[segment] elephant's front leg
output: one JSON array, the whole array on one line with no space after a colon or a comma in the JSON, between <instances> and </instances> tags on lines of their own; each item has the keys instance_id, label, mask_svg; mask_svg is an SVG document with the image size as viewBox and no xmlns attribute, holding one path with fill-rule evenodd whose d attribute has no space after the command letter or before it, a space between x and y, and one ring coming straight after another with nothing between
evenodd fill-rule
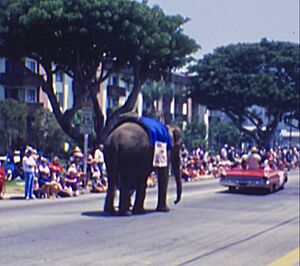
<instances>
[{"instance_id":1,"label":"elephant's front leg","mask_svg":"<svg viewBox=\"0 0 300 266\"><path fill-rule=\"evenodd\" d=\"M163 167L165 168L159 168L157 169L158 175L158 202L156 210L162 212L168 212L169 210L169 208L167 206L167 190L169 177L168 172L168 167Z\"/></svg>"}]
</instances>

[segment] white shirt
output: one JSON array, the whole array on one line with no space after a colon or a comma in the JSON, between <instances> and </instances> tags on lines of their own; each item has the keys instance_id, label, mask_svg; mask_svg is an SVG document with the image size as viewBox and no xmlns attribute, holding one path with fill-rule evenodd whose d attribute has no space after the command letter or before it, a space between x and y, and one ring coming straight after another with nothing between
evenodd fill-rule
<instances>
[{"instance_id":1,"label":"white shirt","mask_svg":"<svg viewBox=\"0 0 300 266\"><path fill-rule=\"evenodd\" d=\"M36 162L35 161L33 157L32 156L26 157L28 156L24 156L22 162L23 167L23 171L26 172L34 173L35 171Z\"/></svg>"},{"instance_id":2,"label":"white shirt","mask_svg":"<svg viewBox=\"0 0 300 266\"><path fill-rule=\"evenodd\" d=\"M39 171L42 173L49 175L50 175L50 170L48 166L46 165L40 165L39 167Z\"/></svg>"},{"instance_id":3,"label":"white shirt","mask_svg":"<svg viewBox=\"0 0 300 266\"><path fill-rule=\"evenodd\" d=\"M94 155L94 160L98 163L104 163L104 156L103 152L99 149L96 149Z\"/></svg>"}]
</instances>

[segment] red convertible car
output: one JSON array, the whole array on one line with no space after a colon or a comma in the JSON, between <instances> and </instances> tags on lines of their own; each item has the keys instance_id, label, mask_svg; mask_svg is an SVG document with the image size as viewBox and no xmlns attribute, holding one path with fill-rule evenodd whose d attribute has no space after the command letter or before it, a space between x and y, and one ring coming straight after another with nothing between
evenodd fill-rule
<instances>
[{"instance_id":1,"label":"red convertible car","mask_svg":"<svg viewBox=\"0 0 300 266\"><path fill-rule=\"evenodd\" d=\"M240 188L260 188L267 189L271 193L279 189L283 189L285 184L288 180L288 176L287 171L283 170L272 170L258 169L250 170L234 168L223 173L220 178L220 184L229 188L230 192Z\"/></svg>"}]
</instances>

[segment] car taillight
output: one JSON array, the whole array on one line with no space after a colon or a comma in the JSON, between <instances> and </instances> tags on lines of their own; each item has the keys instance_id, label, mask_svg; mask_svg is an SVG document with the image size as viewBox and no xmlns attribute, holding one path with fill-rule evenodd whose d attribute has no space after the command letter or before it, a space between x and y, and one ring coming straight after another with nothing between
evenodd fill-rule
<instances>
[{"instance_id":1,"label":"car taillight","mask_svg":"<svg viewBox=\"0 0 300 266\"><path fill-rule=\"evenodd\" d=\"M263 179L263 181L267 184L269 184L270 181L269 181L268 177L264 176Z\"/></svg>"}]
</instances>

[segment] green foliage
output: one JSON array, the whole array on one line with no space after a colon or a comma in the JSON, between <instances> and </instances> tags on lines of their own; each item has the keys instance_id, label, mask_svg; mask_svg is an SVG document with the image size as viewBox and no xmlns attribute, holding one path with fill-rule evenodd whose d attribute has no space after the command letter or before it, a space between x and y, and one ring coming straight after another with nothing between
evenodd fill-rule
<instances>
[{"instance_id":1,"label":"green foliage","mask_svg":"<svg viewBox=\"0 0 300 266\"><path fill-rule=\"evenodd\" d=\"M72 143L72 141L63 131L57 122L53 114L47 110L43 109L38 109L31 115L32 117L30 125L30 134L27 140L27 143L35 147L42 152L48 156L55 154L60 156L64 155L64 142Z\"/></svg>"},{"instance_id":2,"label":"green foliage","mask_svg":"<svg viewBox=\"0 0 300 266\"><path fill-rule=\"evenodd\" d=\"M211 54L207 55L194 66L191 70L196 74L192 82L192 95L193 99L211 109L220 110L224 112L233 122L237 126L246 133L250 134L259 144L266 144L275 130L279 121L281 121L286 113L299 110L299 75L300 71L299 60L299 45L294 43L268 41L264 39L259 43L230 45L218 48ZM251 108L254 106L258 106L265 109L266 117L266 122ZM247 132L242 126L246 120L250 121L257 129L253 132ZM267 129L265 131L262 129L265 125Z\"/></svg>"},{"instance_id":3,"label":"green foliage","mask_svg":"<svg viewBox=\"0 0 300 266\"><path fill-rule=\"evenodd\" d=\"M181 128L182 128L182 137L183 141L187 148L191 150L195 148L200 146L202 147L206 147L207 143L206 136L206 127L204 123L201 123L197 121L193 121L189 124L187 124L180 120L177 120L173 122Z\"/></svg>"},{"instance_id":4,"label":"green foliage","mask_svg":"<svg viewBox=\"0 0 300 266\"><path fill-rule=\"evenodd\" d=\"M180 16L168 16L158 7L151 8L136 1L125 0L121 1L95 0L82 1L72 0L62 0L58 1L48 0L36 1L10 0L5 10L5 18L2 22L1 38L3 42L2 51L11 56L27 56L35 54L41 61L49 59L68 73L79 74L83 77L93 79L100 62L108 63L114 66L129 66L138 63L143 66L145 71L151 69L152 73L181 66L188 60L187 55L196 51L199 47L194 41L182 33L181 27L186 21Z\"/></svg>"},{"instance_id":5,"label":"green foliage","mask_svg":"<svg viewBox=\"0 0 300 266\"><path fill-rule=\"evenodd\" d=\"M210 124L209 129L209 134L210 148L215 151L219 151L221 147L225 144L229 146L238 147L240 147L242 142L247 143L252 143L252 142L250 138L246 136L231 123L223 123L219 121L213 119Z\"/></svg>"},{"instance_id":6,"label":"green foliage","mask_svg":"<svg viewBox=\"0 0 300 266\"><path fill-rule=\"evenodd\" d=\"M20 143L20 140L24 139L26 135L27 125L27 121L28 109L27 105L18 102L14 100L9 100L5 101L0 101L0 136L1 134L0 142L0 146L4 147L7 152L11 147L16 146Z\"/></svg>"},{"instance_id":7,"label":"green foliage","mask_svg":"<svg viewBox=\"0 0 300 266\"><path fill-rule=\"evenodd\" d=\"M159 112L156 105L156 108L154 104L155 101L158 105L158 101L163 99L164 96L173 94L171 87L165 82L161 80L159 81L153 81L145 83L142 87L141 90L143 96L144 106L144 115L150 117L156 118L158 119L164 115L160 113Z\"/></svg>"},{"instance_id":8,"label":"green foliage","mask_svg":"<svg viewBox=\"0 0 300 266\"><path fill-rule=\"evenodd\" d=\"M11 150L24 148L27 145L31 145L39 150L48 156L52 154L63 155L63 148L64 142L73 143L62 130L56 120L52 113L44 109L33 109L28 107L27 104L12 100L0 101L0 149L3 154Z\"/></svg>"},{"instance_id":9,"label":"green foliage","mask_svg":"<svg viewBox=\"0 0 300 266\"><path fill-rule=\"evenodd\" d=\"M6 2L1 10L0 29L0 55L17 59L28 57L35 59L44 68L46 77L43 83L43 89L47 93L56 117L63 130L78 142L82 140L82 135L72 125L72 118L84 100L88 99L93 102L96 120L94 124L97 135L104 130L104 117L96 97L100 85L109 75L113 71L117 72L124 68L131 68L135 76L135 91L140 91L140 84L149 77L159 79L173 69L181 67L190 60L189 55L198 49L196 42L183 33L182 26L187 20L180 16L168 16L157 6L151 8L144 2L125 0L88 0L84 1L72 0L11 0ZM62 113L57 102L54 89L51 83L53 73L59 70L64 72L74 79L73 93L74 97L73 105L67 112ZM124 113L133 111L138 93L134 93L135 97L129 97L131 101ZM52 64L56 65L56 69L51 68ZM101 70L99 75L99 65L101 65Z\"/></svg>"}]
</instances>

